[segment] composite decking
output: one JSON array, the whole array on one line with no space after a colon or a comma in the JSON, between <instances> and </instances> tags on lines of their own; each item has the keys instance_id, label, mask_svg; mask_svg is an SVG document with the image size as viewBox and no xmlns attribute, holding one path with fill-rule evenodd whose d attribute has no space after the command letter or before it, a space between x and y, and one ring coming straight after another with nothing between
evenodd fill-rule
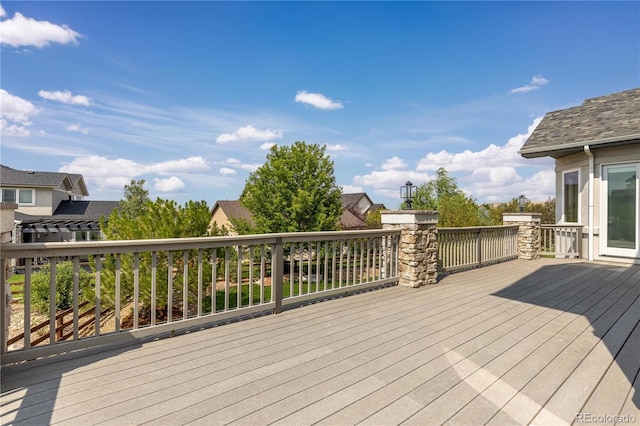
<instances>
[{"instance_id":1,"label":"composite decking","mask_svg":"<svg viewBox=\"0 0 640 426\"><path fill-rule=\"evenodd\" d=\"M590 423L599 420L609 424L640 423L640 267L546 259L535 261L519 260L447 276L437 285L416 289L389 287L250 319L165 338L66 354L2 368L2 424L236 424L331 425L529 424Z\"/></svg>"}]
</instances>

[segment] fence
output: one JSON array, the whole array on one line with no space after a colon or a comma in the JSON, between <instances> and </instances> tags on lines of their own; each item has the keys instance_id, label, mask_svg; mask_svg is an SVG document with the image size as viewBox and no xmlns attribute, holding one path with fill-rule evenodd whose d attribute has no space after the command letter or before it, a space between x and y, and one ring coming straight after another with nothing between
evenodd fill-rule
<instances>
[{"instance_id":1,"label":"fence","mask_svg":"<svg viewBox=\"0 0 640 426\"><path fill-rule=\"evenodd\" d=\"M582 230L580 226L545 225L541 225L541 256L552 256L560 258L580 258L582 235Z\"/></svg>"},{"instance_id":2,"label":"fence","mask_svg":"<svg viewBox=\"0 0 640 426\"><path fill-rule=\"evenodd\" d=\"M517 238L519 225L507 225L503 226L477 227L438 228L438 264L440 272L445 273L475 268L503 261L516 259L518 255Z\"/></svg>"},{"instance_id":3,"label":"fence","mask_svg":"<svg viewBox=\"0 0 640 426\"><path fill-rule=\"evenodd\" d=\"M13 341L14 347L8 347L6 338L1 345L2 364L135 337L141 337L188 328L225 319L267 311L279 314L284 306L398 281L397 261L400 230L368 230L357 231L271 234L229 237L186 238L180 239L60 243L2 244L1 257L16 264L24 263L23 312L20 330L24 332L21 342ZM33 261L39 258L48 258L49 321L43 336L31 335L32 281L39 267ZM57 274L66 260L72 263L73 271L72 318L63 321L68 327L60 327L61 319L55 303L59 284ZM88 314L81 309L86 301L94 305L93 327L88 333L82 334L80 320ZM6 298L5 275L0 273L0 300ZM82 268L90 270L90 284L84 283L80 278ZM0 315L0 330L6 330L5 315ZM60 335L71 340L62 343ZM107 319L102 316L105 312L110 312ZM88 265L80 262L89 259Z\"/></svg>"}]
</instances>

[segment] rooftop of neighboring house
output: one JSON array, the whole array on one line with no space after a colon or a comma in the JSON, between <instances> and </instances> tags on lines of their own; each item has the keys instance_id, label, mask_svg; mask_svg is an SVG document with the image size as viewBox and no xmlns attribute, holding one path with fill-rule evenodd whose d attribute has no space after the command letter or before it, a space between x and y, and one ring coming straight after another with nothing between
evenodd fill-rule
<instances>
[{"instance_id":1,"label":"rooftop of neighboring house","mask_svg":"<svg viewBox=\"0 0 640 426\"><path fill-rule=\"evenodd\" d=\"M587 144L591 147L612 146L636 143L640 143L640 87L621 92L585 100L582 105L547 113L520 150L520 154L526 158L549 156L556 158L582 151Z\"/></svg>"},{"instance_id":2,"label":"rooftop of neighboring house","mask_svg":"<svg viewBox=\"0 0 640 426\"><path fill-rule=\"evenodd\" d=\"M339 220L341 227L345 229L364 229L366 225L362 218L358 217L355 213L359 211L361 215L371 212L373 212L385 206L379 203L377 204L372 203L370 199L366 193L349 193L341 195L341 202L344 210ZM217 200L211 211L212 215L217 208L221 209L228 218L238 218L246 220L253 224L253 219L251 213L243 206L239 200ZM358 204L364 196L367 202L370 206L364 211L360 211Z\"/></svg>"},{"instance_id":3,"label":"rooftop of neighboring house","mask_svg":"<svg viewBox=\"0 0 640 426\"><path fill-rule=\"evenodd\" d=\"M211 213L213 214L216 209L217 208L221 209L228 218L236 218L246 220L253 224L253 218L250 212L243 206L239 200L218 200L212 208Z\"/></svg>"},{"instance_id":4,"label":"rooftop of neighboring house","mask_svg":"<svg viewBox=\"0 0 640 426\"><path fill-rule=\"evenodd\" d=\"M65 188L70 191L87 197L89 193L82 175L56 172L48 172L25 170L19 170L8 167L4 165L0 165L0 184L4 187L39 188Z\"/></svg>"}]
</instances>

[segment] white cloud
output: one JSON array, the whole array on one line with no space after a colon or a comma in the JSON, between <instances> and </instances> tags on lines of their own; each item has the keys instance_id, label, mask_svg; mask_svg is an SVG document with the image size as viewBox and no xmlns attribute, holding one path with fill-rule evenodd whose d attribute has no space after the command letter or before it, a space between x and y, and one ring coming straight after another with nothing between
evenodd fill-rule
<instances>
[{"instance_id":1,"label":"white cloud","mask_svg":"<svg viewBox=\"0 0 640 426\"><path fill-rule=\"evenodd\" d=\"M97 186L99 190L120 190L133 179L146 175L193 174L211 170L208 162L201 157L194 157L151 164L145 164L123 158L111 159L96 155L91 155L76 158L58 170L62 172L82 174L88 184ZM186 187L181 179L175 176L168 178L154 178L154 189L160 192L180 192Z\"/></svg>"},{"instance_id":2,"label":"white cloud","mask_svg":"<svg viewBox=\"0 0 640 426\"><path fill-rule=\"evenodd\" d=\"M353 193L358 193L365 192L362 186L346 185L340 185L342 189L342 192L346 194Z\"/></svg>"},{"instance_id":3,"label":"white cloud","mask_svg":"<svg viewBox=\"0 0 640 426\"><path fill-rule=\"evenodd\" d=\"M67 131L78 132L85 134L89 134L89 130L85 128L83 128L78 124L70 124L66 129Z\"/></svg>"},{"instance_id":4,"label":"white cloud","mask_svg":"<svg viewBox=\"0 0 640 426\"><path fill-rule=\"evenodd\" d=\"M95 185L100 189L121 189L133 179L141 174L141 165L133 161L125 159L109 159L105 157L93 155L82 157L77 157L69 163L60 168L59 172L82 174L87 183Z\"/></svg>"},{"instance_id":5,"label":"white cloud","mask_svg":"<svg viewBox=\"0 0 640 426\"><path fill-rule=\"evenodd\" d=\"M307 104L319 109L331 110L338 109L342 109L343 107L342 103L338 101L334 101L324 95L317 93L312 93L305 91L298 91L295 97L295 101L301 103Z\"/></svg>"},{"instance_id":6,"label":"white cloud","mask_svg":"<svg viewBox=\"0 0 640 426\"><path fill-rule=\"evenodd\" d=\"M391 191L394 195L398 196L400 186L404 185L408 179L418 186L433 178L428 174L415 171L405 170L391 170L373 171L366 175L361 175L355 176L353 180L356 184L364 186L371 186L377 189L385 189Z\"/></svg>"},{"instance_id":7,"label":"white cloud","mask_svg":"<svg viewBox=\"0 0 640 426\"><path fill-rule=\"evenodd\" d=\"M162 162L144 167L142 171L145 173L154 173L162 175L165 175L177 173L192 173L209 171L211 167L205 158L199 156L197 157L191 157L184 159L174 160Z\"/></svg>"},{"instance_id":8,"label":"white cloud","mask_svg":"<svg viewBox=\"0 0 640 426\"><path fill-rule=\"evenodd\" d=\"M0 18L4 18L6 15L6 13L3 7L0 4Z\"/></svg>"},{"instance_id":9,"label":"white cloud","mask_svg":"<svg viewBox=\"0 0 640 426\"><path fill-rule=\"evenodd\" d=\"M237 174L237 171L231 168L226 167L222 167L219 172L220 174L224 176L233 175Z\"/></svg>"},{"instance_id":10,"label":"white cloud","mask_svg":"<svg viewBox=\"0 0 640 426\"><path fill-rule=\"evenodd\" d=\"M406 168L407 167L407 163L403 160L396 156L393 157L385 161L386 162L382 164L382 169L385 170L401 170Z\"/></svg>"},{"instance_id":11,"label":"white cloud","mask_svg":"<svg viewBox=\"0 0 640 426\"><path fill-rule=\"evenodd\" d=\"M400 158L395 156L385 161L379 168L365 175L354 176L352 183L376 194L399 200L399 188L409 179L416 187L434 178L433 173L442 166L455 178L460 188L480 202L499 202L508 201L519 194L524 193L529 198L536 201L543 201L555 193L555 175L552 158L530 160L522 158L517 152L542 119L537 117L529 127L526 134L519 134L511 138L503 145L493 145L478 151L449 152L444 150L437 153L427 153L416 165L415 169Z\"/></svg>"},{"instance_id":12,"label":"white cloud","mask_svg":"<svg viewBox=\"0 0 640 426\"><path fill-rule=\"evenodd\" d=\"M473 171L485 167L497 167L508 166L513 167L529 165L527 160L520 156L518 152L526 140L531 134L542 118L539 117L529 126L527 134L520 134L513 137L503 146L499 146L492 144L480 151L475 151L466 150L460 153L453 153L443 150L437 153L429 153L417 163L417 171L434 171L443 166L448 172L465 171Z\"/></svg>"},{"instance_id":13,"label":"white cloud","mask_svg":"<svg viewBox=\"0 0 640 426\"><path fill-rule=\"evenodd\" d=\"M38 93L39 96L45 99L50 100L61 102L67 104L89 106L91 102L90 98L82 95L73 95L69 90L61 91L50 91L40 90Z\"/></svg>"},{"instance_id":14,"label":"white cloud","mask_svg":"<svg viewBox=\"0 0 640 426\"><path fill-rule=\"evenodd\" d=\"M246 170L250 172L253 172L263 165L261 164L254 164L244 163L239 165L240 168Z\"/></svg>"},{"instance_id":15,"label":"white cloud","mask_svg":"<svg viewBox=\"0 0 640 426\"><path fill-rule=\"evenodd\" d=\"M336 144L325 144L326 150L329 151L344 151L348 150L348 147L344 146L346 145Z\"/></svg>"},{"instance_id":16,"label":"white cloud","mask_svg":"<svg viewBox=\"0 0 640 426\"><path fill-rule=\"evenodd\" d=\"M154 186L154 190L159 192L170 193L181 192L185 189L185 185L182 180L175 176L170 176L172 177L164 179L162 178L153 178Z\"/></svg>"},{"instance_id":17,"label":"white cloud","mask_svg":"<svg viewBox=\"0 0 640 426\"><path fill-rule=\"evenodd\" d=\"M528 85L523 86L512 89L509 93L511 94L526 93L538 89L542 86L548 83L549 81L540 75L537 75L533 77Z\"/></svg>"},{"instance_id":18,"label":"white cloud","mask_svg":"<svg viewBox=\"0 0 640 426\"><path fill-rule=\"evenodd\" d=\"M22 126L15 125L8 125L8 122L2 118L0 121L0 132L2 135L20 137L26 137L30 136L30 132Z\"/></svg>"},{"instance_id":19,"label":"white cloud","mask_svg":"<svg viewBox=\"0 0 640 426\"><path fill-rule=\"evenodd\" d=\"M39 48L44 47L52 43L67 44L77 44L82 35L73 30L66 25L59 25L51 23L47 21L38 21L34 19L25 17L17 11L12 18L3 20L0 26L0 37L1 43L14 47L27 46L33 46ZM2 17L6 17L6 12L2 9Z\"/></svg>"},{"instance_id":20,"label":"white cloud","mask_svg":"<svg viewBox=\"0 0 640 426\"><path fill-rule=\"evenodd\" d=\"M276 130L272 129L260 130L249 124L248 126L242 127L232 133L223 133L217 137L216 142L221 143L226 143L236 141L269 141L275 139L280 139L284 136L282 130Z\"/></svg>"},{"instance_id":21,"label":"white cloud","mask_svg":"<svg viewBox=\"0 0 640 426\"><path fill-rule=\"evenodd\" d=\"M277 144L270 142L264 142L260 147L261 150L269 150L274 146Z\"/></svg>"},{"instance_id":22,"label":"white cloud","mask_svg":"<svg viewBox=\"0 0 640 426\"><path fill-rule=\"evenodd\" d=\"M13 95L2 89L0 89L0 118L28 126L32 124L30 120L32 116L36 115L38 113L38 109L30 102L19 97Z\"/></svg>"}]
</instances>

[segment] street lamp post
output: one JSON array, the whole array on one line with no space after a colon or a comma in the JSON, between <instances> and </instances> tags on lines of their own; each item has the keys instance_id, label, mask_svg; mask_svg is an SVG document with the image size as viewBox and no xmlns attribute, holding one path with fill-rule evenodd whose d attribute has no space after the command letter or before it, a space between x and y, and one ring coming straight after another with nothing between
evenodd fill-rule
<instances>
[{"instance_id":1,"label":"street lamp post","mask_svg":"<svg viewBox=\"0 0 640 426\"><path fill-rule=\"evenodd\" d=\"M526 202L526 196L523 194L521 194L518 198L519 211L522 212L524 212L524 210Z\"/></svg>"},{"instance_id":2,"label":"street lamp post","mask_svg":"<svg viewBox=\"0 0 640 426\"><path fill-rule=\"evenodd\" d=\"M412 202L415 195L416 187L408 180L405 185L400 187L400 195L403 200L404 198L405 209L412 209Z\"/></svg>"}]
</instances>

